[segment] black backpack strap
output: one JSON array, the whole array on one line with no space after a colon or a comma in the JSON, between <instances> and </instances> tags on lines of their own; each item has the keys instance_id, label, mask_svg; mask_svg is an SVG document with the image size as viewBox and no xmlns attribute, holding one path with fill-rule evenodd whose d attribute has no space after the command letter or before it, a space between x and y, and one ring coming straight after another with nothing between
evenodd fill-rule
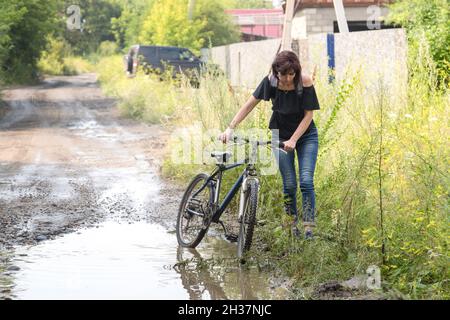
<instances>
[{"instance_id":1,"label":"black backpack strap","mask_svg":"<svg viewBox=\"0 0 450 320\"><path fill-rule=\"evenodd\" d=\"M273 87L277 88L278 86L278 80L273 74L269 74L268 77L271 87Z\"/></svg>"},{"instance_id":2,"label":"black backpack strap","mask_svg":"<svg viewBox=\"0 0 450 320\"><path fill-rule=\"evenodd\" d=\"M302 96L303 90L302 76L299 77L299 82L297 86L297 94L300 98Z\"/></svg>"}]
</instances>

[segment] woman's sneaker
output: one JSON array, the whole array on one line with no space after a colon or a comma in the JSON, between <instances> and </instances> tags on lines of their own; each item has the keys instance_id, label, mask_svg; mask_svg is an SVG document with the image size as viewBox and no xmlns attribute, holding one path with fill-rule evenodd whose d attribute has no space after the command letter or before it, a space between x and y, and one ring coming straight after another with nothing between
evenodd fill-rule
<instances>
[{"instance_id":1,"label":"woman's sneaker","mask_svg":"<svg viewBox=\"0 0 450 320\"><path fill-rule=\"evenodd\" d=\"M293 225L292 228L292 233L295 238L300 238L301 234L301 233L297 226L295 225Z\"/></svg>"},{"instance_id":2,"label":"woman's sneaker","mask_svg":"<svg viewBox=\"0 0 450 320\"><path fill-rule=\"evenodd\" d=\"M292 223L291 230L294 237L299 238L301 235L301 233L297 226L298 224L298 216L296 215L294 215L294 219Z\"/></svg>"},{"instance_id":3,"label":"woman's sneaker","mask_svg":"<svg viewBox=\"0 0 450 320\"><path fill-rule=\"evenodd\" d=\"M308 240L309 240L313 239L313 234L312 230L308 229L305 231L305 239Z\"/></svg>"}]
</instances>

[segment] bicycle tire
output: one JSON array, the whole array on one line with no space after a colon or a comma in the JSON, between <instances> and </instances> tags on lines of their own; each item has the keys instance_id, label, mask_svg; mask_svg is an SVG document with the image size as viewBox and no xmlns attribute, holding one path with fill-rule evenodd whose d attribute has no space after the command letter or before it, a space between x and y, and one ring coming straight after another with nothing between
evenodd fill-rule
<instances>
[{"instance_id":1,"label":"bicycle tire","mask_svg":"<svg viewBox=\"0 0 450 320\"><path fill-rule=\"evenodd\" d=\"M190 220L199 217L197 216L193 216L187 217L186 208L189 203L192 199L191 196L194 191L199 189L209 177L207 174L201 173L194 177L194 178L189 185L186 190L181 201L178 212L176 228L177 240L180 246L185 247L191 248L195 248L201 241L205 235L209 227L210 222L209 215L211 214L209 211L209 205L207 205L202 209L207 211L206 212L202 212L204 215L200 222L202 223L197 227L198 231L194 231L194 237L190 240L186 239L183 233L184 223L187 219L188 228ZM212 194L212 190L211 186L207 186L203 191L207 190L207 197L208 197L205 201L209 201ZM194 187L198 186L197 189Z\"/></svg>"},{"instance_id":2,"label":"bicycle tire","mask_svg":"<svg viewBox=\"0 0 450 320\"><path fill-rule=\"evenodd\" d=\"M256 180L250 180L247 187L247 193L246 197L244 201L244 210L240 224L240 229L238 239L238 251L237 255L239 259L242 259L247 251L250 249L255 226L256 224L256 216L258 196L258 185Z\"/></svg>"}]
</instances>

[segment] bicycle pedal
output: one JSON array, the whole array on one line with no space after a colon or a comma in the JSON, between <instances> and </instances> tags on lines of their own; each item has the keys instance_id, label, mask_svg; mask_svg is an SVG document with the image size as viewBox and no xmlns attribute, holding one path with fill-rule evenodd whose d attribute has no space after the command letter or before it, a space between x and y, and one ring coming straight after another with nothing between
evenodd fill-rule
<instances>
[{"instance_id":1,"label":"bicycle pedal","mask_svg":"<svg viewBox=\"0 0 450 320\"><path fill-rule=\"evenodd\" d=\"M232 234L226 234L225 237L228 241L233 242L237 242L238 240L238 235Z\"/></svg>"}]
</instances>

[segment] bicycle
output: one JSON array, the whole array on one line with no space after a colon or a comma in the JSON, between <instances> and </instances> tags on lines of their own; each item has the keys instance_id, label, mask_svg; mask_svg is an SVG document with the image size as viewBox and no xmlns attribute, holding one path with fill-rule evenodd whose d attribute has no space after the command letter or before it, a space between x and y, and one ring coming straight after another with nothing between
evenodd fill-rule
<instances>
[{"instance_id":1,"label":"bicycle","mask_svg":"<svg viewBox=\"0 0 450 320\"><path fill-rule=\"evenodd\" d=\"M259 186L259 182L255 165L249 161L255 158L258 146L270 146L274 148L271 141L252 141L233 136L234 143L240 140L252 145L251 158L245 158L245 160L230 164L226 164L233 154L227 151L213 151L210 156L217 160L216 167L210 175L203 173L196 175L186 189L179 207L176 228L177 239L180 246L194 248L201 242L212 223L220 224L224 231L226 239L232 242L237 242L237 255L240 260L250 248L256 221L256 216ZM239 234L235 235L229 232L220 218L240 188L241 188L238 214ZM219 205L219 199L220 189L224 171L246 164L245 168ZM276 142L277 147L284 152L284 142Z\"/></svg>"},{"instance_id":2,"label":"bicycle","mask_svg":"<svg viewBox=\"0 0 450 320\"><path fill-rule=\"evenodd\" d=\"M229 284L239 290L232 290L232 292L226 292L223 288L223 284L220 278L220 272L214 268L197 267L205 258L195 248L184 248L178 245L177 252L177 263L172 267L181 277L183 287L185 288L189 295L189 300L204 300L208 295L211 300L241 299L248 300L257 300L259 296L259 290L254 290L253 281L255 280L251 276L251 271L241 267L230 270L238 280L236 285L233 280Z\"/></svg>"}]
</instances>

